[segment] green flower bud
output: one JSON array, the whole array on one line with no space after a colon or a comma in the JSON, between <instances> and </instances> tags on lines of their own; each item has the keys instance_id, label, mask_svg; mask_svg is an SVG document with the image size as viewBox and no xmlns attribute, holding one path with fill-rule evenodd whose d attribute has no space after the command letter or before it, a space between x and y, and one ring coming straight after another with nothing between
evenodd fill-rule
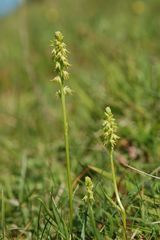
<instances>
[{"instance_id":1,"label":"green flower bud","mask_svg":"<svg viewBox=\"0 0 160 240\"><path fill-rule=\"evenodd\" d=\"M114 148L116 144L118 139L119 139L119 136L116 134L117 130L117 125L114 117L111 111L110 107L107 107L105 110L105 118L103 122L103 129L104 141L104 145L110 145L112 149Z\"/></svg>"},{"instance_id":2,"label":"green flower bud","mask_svg":"<svg viewBox=\"0 0 160 240\"><path fill-rule=\"evenodd\" d=\"M85 202L93 204L94 200L93 191L93 184L91 178L87 176L86 178L85 176L85 184L86 190L86 194L83 199Z\"/></svg>"}]
</instances>

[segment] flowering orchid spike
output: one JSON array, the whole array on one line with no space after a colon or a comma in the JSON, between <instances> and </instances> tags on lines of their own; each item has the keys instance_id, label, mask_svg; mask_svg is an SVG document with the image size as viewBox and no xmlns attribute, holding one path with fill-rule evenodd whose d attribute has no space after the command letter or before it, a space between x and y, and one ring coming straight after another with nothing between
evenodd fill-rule
<instances>
[{"instance_id":1,"label":"flowering orchid spike","mask_svg":"<svg viewBox=\"0 0 160 240\"><path fill-rule=\"evenodd\" d=\"M85 184L86 190L86 194L83 199L85 202L93 204L94 200L93 191L93 184L91 178L87 176L86 178L85 176Z\"/></svg>"},{"instance_id":2,"label":"flowering orchid spike","mask_svg":"<svg viewBox=\"0 0 160 240\"><path fill-rule=\"evenodd\" d=\"M53 80L53 81L57 82L61 81L63 84L65 80L68 80L69 76L68 69L70 65L68 61L67 54L68 52L66 48L66 44L63 41L64 38L61 32L60 31L56 31L58 32L55 32L55 40L52 42L51 46L53 47L52 53L54 62L54 68L57 75Z\"/></svg>"},{"instance_id":3,"label":"flowering orchid spike","mask_svg":"<svg viewBox=\"0 0 160 240\"><path fill-rule=\"evenodd\" d=\"M64 134L65 147L66 157L66 170L68 190L69 208L69 214L70 232L72 232L73 216L73 191L72 186L71 169L70 152L68 128L68 119L66 107L66 102L65 98L66 94L71 94L72 90L67 86L65 86L65 82L69 77L68 69L70 65L68 62L68 60L67 56L68 52L66 48L66 45L63 40L64 38L61 32L57 31L56 33L55 31L55 38L51 46L53 47L52 52L54 67L56 74L55 78L51 81L56 82L59 84L59 88L56 94L61 100L63 116Z\"/></svg>"},{"instance_id":4,"label":"flowering orchid spike","mask_svg":"<svg viewBox=\"0 0 160 240\"><path fill-rule=\"evenodd\" d=\"M116 145L117 141L119 138L120 137L116 134L117 132L117 126L116 121L114 117L110 108L111 107L106 107L105 111L104 115L105 113L105 118L103 122L103 129L104 141L104 145L109 145L113 150Z\"/></svg>"}]
</instances>

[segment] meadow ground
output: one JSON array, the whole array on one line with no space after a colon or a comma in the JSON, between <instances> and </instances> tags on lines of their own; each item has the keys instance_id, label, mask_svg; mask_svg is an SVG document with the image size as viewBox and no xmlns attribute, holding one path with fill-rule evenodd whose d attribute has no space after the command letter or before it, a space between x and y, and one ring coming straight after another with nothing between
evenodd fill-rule
<instances>
[{"instance_id":1,"label":"meadow ground","mask_svg":"<svg viewBox=\"0 0 160 240\"><path fill-rule=\"evenodd\" d=\"M50 43L54 36L54 32L59 30L63 33L69 52L69 60L71 64L69 84L74 91L72 96L67 97L67 106L69 117L69 133L72 168L72 179L82 178L75 182L73 239L93 239L94 233L92 224L87 222L86 232L84 228L86 222L85 205L83 199L85 194L84 177L88 174L92 179L94 186L94 195L95 201L93 207L97 231L101 232L101 239L121 239L121 217L115 207L110 200L115 200L112 182L109 174L105 177L92 169L87 168L89 164L110 173L110 163L108 155L101 142L101 129L104 110L107 105L111 107L118 124L118 134L120 138L115 155L118 186L121 198L127 214L127 231L128 239L160 239L160 180L143 175L127 167L126 164L142 171L158 176L159 170L160 148L160 46L159 42L160 34L160 5L159 0L145 1L117 0L68 1L70 0L54 1L32 1L18 10L10 16L0 20L0 112L0 187L3 191L1 198L2 205L1 220L2 239L64 239L60 233L55 233L57 226L53 224L56 211L53 207L52 198L53 195L65 223L68 219L68 205L66 179L65 154L63 131L63 122L60 102L56 97L56 86L49 81L54 75ZM60 218L59 226L63 225ZM63 226L58 229L63 231Z\"/></svg>"}]
</instances>

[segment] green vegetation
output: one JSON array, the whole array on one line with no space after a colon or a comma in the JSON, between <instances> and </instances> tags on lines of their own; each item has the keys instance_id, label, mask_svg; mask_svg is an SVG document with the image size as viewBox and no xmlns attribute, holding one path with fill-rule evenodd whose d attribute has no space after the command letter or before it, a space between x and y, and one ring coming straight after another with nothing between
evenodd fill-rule
<instances>
[{"instance_id":1,"label":"green vegetation","mask_svg":"<svg viewBox=\"0 0 160 240\"><path fill-rule=\"evenodd\" d=\"M57 1L46 0L30 2L8 18L1 20L0 55L0 154L1 173L0 178L1 200L0 223L0 239L83 239L124 239L124 230L127 234L127 239L140 239L155 240L160 239L160 182L159 178L160 140L160 86L159 11L159 0L133 1L104 1L71 1L67 0ZM55 95L56 85L52 85L49 81L55 76L50 44L53 35L58 29L64 34L69 52L69 62L71 63L69 84L73 90L73 94L66 99L69 127L69 138L71 167L67 186L66 163L66 145L64 140L62 107L60 102ZM114 154L114 165L116 169L116 185L112 185L113 170L110 165L113 159L108 150L103 144L103 133L101 129L103 116L106 105L111 107L117 122L119 139ZM71 194L73 198L73 219L71 220L72 203ZM73 193L70 185L69 181L73 182ZM117 192L122 205L117 201ZM68 197L68 186L72 192Z\"/></svg>"}]
</instances>

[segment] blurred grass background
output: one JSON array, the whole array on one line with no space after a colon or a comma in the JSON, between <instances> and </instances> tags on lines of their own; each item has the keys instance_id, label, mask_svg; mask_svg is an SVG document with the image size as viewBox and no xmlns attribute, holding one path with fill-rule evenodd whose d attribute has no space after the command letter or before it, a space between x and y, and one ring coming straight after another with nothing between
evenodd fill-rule
<instances>
[{"instance_id":1,"label":"blurred grass background","mask_svg":"<svg viewBox=\"0 0 160 240\"><path fill-rule=\"evenodd\" d=\"M38 194L48 190L51 183L50 173L52 168L54 178L64 179L64 147L61 112L61 106L55 95L56 86L49 82L54 75L51 57L50 41L54 36L54 32L58 30L62 31L70 53L71 73L71 79L68 83L74 91L74 95L68 98L68 103L70 126L70 132L71 152L74 177L82 170L84 165L90 163L105 167L104 154L98 140L99 132L101 125L105 106L110 105L119 124L119 134L121 138L119 150L131 164L145 171L150 172L159 166L160 148L160 46L159 41L160 33L159 29L160 25L160 5L159 0L146 1L128 0L108 0L76 1L64 0L60 1L42 0L40 1L28 1L9 16L0 20L0 108L0 157L1 171L0 180L1 186L5 186L8 195L18 194L19 184L19 177L23 175L23 169L27 164L27 173L26 182L29 193Z\"/></svg>"}]
</instances>

